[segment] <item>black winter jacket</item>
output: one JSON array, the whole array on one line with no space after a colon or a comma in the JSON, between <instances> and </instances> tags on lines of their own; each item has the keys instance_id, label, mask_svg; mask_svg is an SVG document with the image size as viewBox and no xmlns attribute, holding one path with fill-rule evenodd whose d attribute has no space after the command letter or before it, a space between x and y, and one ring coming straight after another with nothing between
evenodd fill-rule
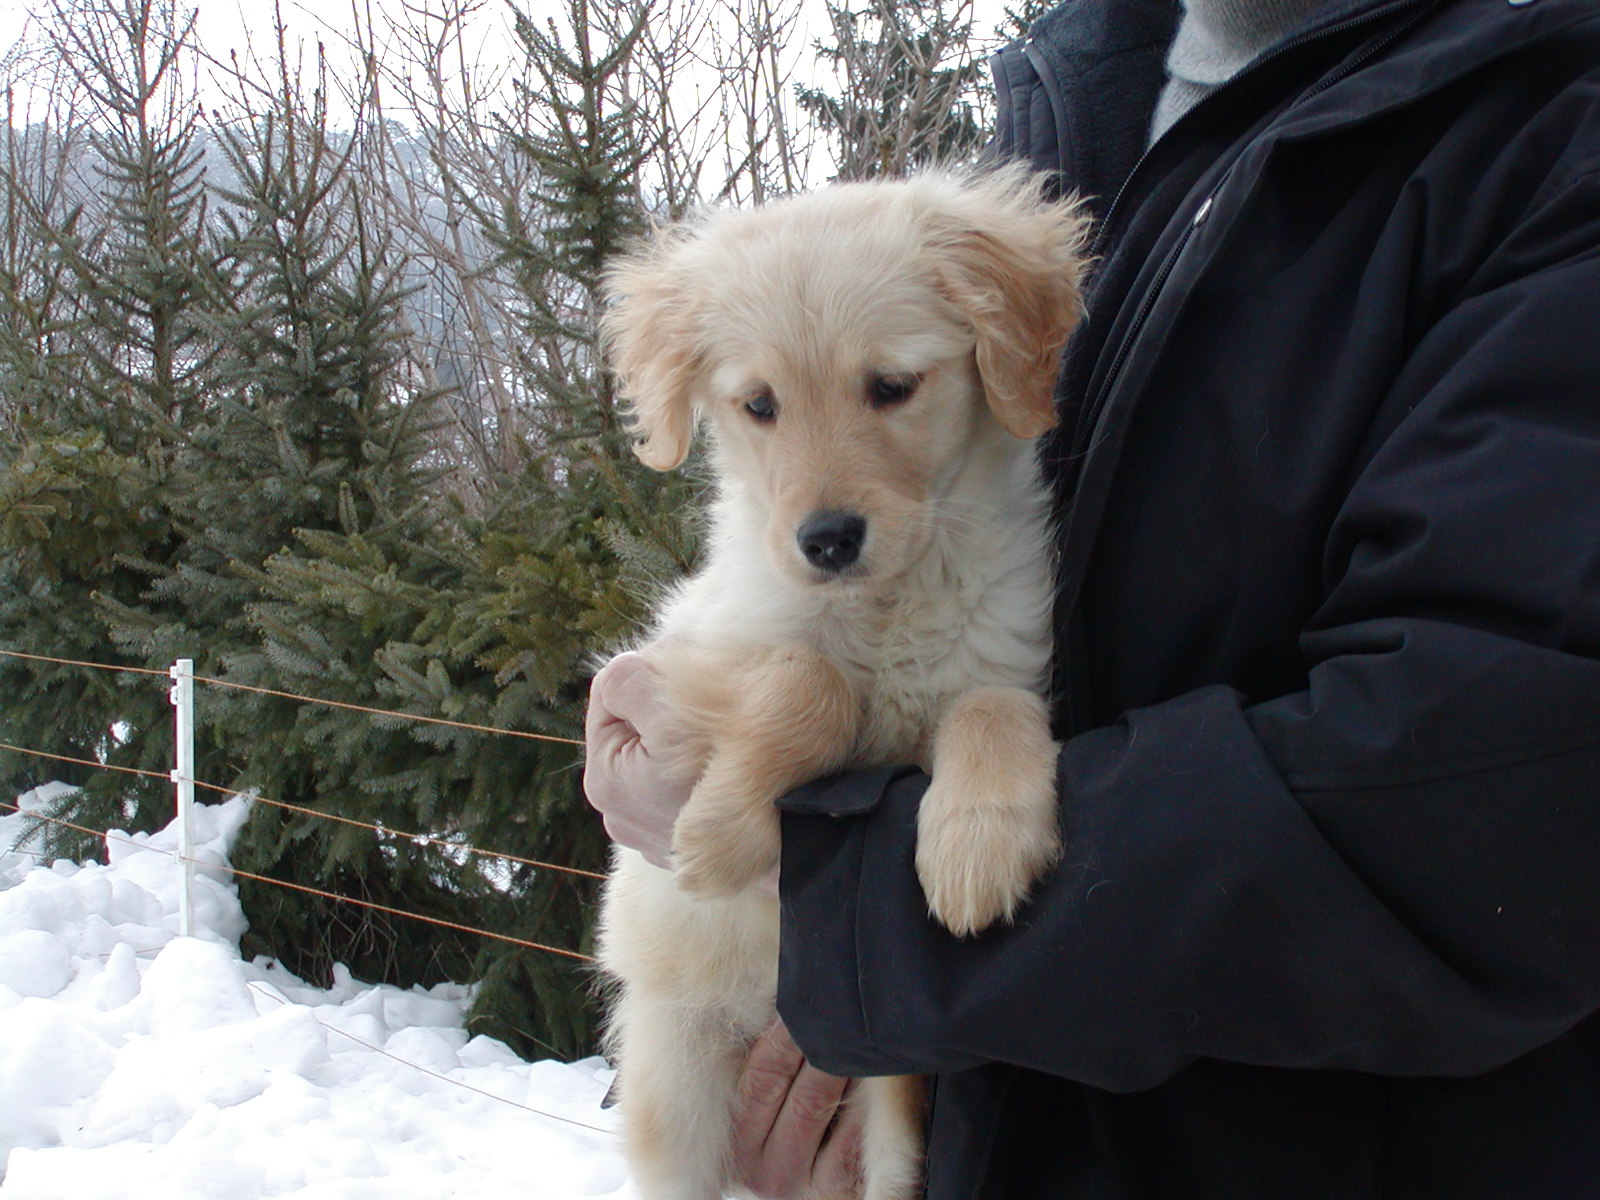
<instances>
[{"instance_id":1,"label":"black winter jacket","mask_svg":"<svg viewBox=\"0 0 1600 1200\"><path fill-rule=\"evenodd\" d=\"M780 1010L812 1061L838 1074L937 1073L927 1188L933 1200L1068 1198L1107 1200L1593 1200L1600 1195L1600 638L1600 4L1593 0L1345 0L1186 115L1138 162L1178 9L1168 0L1070 0L996 62L1005 115L999 141L1092 197L1103 224L1088 319L1066 355L1060 434L1048 450L1061 516L1057 689L1065 856L1015 925L960 942L927 921L912 865L917 772L862 772L812 786L785 802Z\"/></svg>"}]
</instances>

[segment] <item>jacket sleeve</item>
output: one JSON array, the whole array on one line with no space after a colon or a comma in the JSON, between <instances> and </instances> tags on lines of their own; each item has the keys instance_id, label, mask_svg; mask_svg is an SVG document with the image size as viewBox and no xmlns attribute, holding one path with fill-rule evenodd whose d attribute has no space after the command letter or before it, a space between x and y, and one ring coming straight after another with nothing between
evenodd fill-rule
<instances>
[{"instance_id":1,"label":"jacket sleeve","mask_svg":"<svg viewBox=\"0 0 1600 1200\"><path fill-rule=\"evenodd\" d=\"M948 1071L1006 1061L1115 1091L1149 1088L1200 1056L1263 1065L1340 1068L1388 1074L1469 1075L1491 1069L1551 1040L1600 1008L1600 359L1600 177L1578 177L1461 287L1461 299L1424 334L1384 402L1382 428L1326 539L1324 605L1300 637L1309 677L1304 692L1252 701L1221 685L1179 696L1067 741L1058 760L1066 854L1013 925L958 941L927 919L911 858L921 775L876 772L838 778L791 798L784 821L780 1011L815 1064L846 1075Z\"/></svg>"}]
</instances>

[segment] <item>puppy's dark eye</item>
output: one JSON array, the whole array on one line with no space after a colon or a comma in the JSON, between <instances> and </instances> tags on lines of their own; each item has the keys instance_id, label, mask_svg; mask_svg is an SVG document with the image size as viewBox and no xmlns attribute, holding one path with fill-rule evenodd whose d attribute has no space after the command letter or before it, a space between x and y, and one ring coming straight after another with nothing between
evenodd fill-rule
<instances>
[{"instance_id":1,"label":"puppy's dark eye","mask_svg":"<svg viewBox=\"0 0 1600 1200\"><path fill-rule=\"evenodd\" d=\"M874 408L885 408L894 406L909 400L916 391L922 381L919 375L908 373L870 377L868 384L868 399Z\"/></svg>"},{"instance_id":2,"label":"puppy's dark eye","mask_svg":"<svg viewBox=\"0 0 1600 1200\"><path fill-rule=\"evenodd\" d=\"M777 413L776 403L770 393L761 392L746 401L744 407L746 412L758 422L765 423L775 420Z\"/></svg>"}]
</instances>

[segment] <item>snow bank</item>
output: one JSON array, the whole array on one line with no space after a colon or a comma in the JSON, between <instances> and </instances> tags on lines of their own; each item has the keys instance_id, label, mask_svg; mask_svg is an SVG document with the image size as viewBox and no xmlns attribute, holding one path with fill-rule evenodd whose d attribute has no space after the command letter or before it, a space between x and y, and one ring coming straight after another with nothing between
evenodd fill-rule
<instances>
[{"instance_id":1,"label":"snow bank","mask_svg":"<svg viewBox=\"0 0 1600 1200\"><path fill-rule=\"evenodd\" d=\"M524 1063L497 1041L465 1034L466 987L454 985L409 990L361 985L340 972L332 990L313 989L269 960L241 961L237 939L246 926L226 869L226 852L248 809L238 798L196 812L198 937L177 937L176 830L109 843L110 865L41 864L35 846L12 849L27 827L21 815L0 821L0 1200L245 1200L279 1196L318 1200L404 1200L411 1197L531 1200L634 1196L616 1145L614 1113L598 1107L611 1079L603 1061ZM23 809L48 812L66 789L51 784L20 799Z\"/></svg>"}]
</instances>

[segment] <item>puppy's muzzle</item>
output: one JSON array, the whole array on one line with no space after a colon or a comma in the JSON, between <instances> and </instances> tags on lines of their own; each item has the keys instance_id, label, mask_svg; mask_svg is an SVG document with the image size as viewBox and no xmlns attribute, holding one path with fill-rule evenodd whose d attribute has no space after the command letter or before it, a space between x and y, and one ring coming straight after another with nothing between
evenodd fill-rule
<instances>
[{"instance_id":1,"label":"puppy's muzzle","mask_svg":"<svg viewBox=\"0 0 1600 1200\"><path fill-rule=\"evenodd\" d=\"M814 513L797 530L797 541L802 554L811 566L823 572L838 573L855 564L859 558L866 538L867 524L864 518L854 513L830 510Z\"/></svg>"}]
</instances>

